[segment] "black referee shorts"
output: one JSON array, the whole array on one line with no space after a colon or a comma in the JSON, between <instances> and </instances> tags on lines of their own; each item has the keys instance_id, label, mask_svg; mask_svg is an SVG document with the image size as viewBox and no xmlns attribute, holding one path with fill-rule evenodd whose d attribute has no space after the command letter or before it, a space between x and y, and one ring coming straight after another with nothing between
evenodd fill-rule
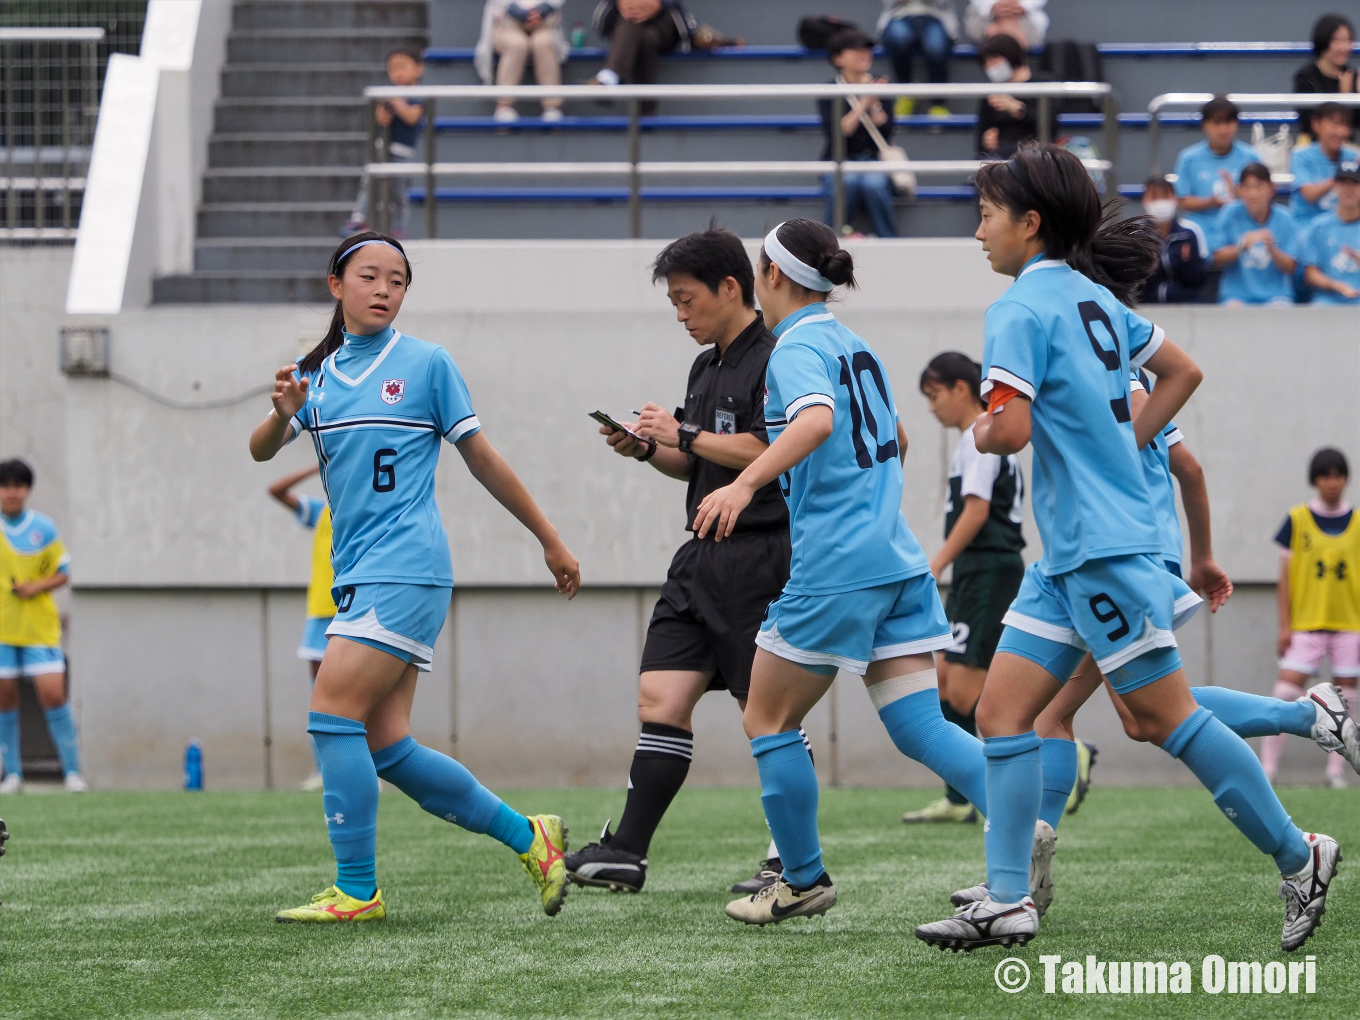
<instances>
[{"instance_id":1,"label":"black referee shorts","mask_svg":"<svg viewBox=\"0 0 1360 1020\"><path fill-rule=\"evenodd\" d=\"M726 689L737 699L747 698L757 633L769 604L779 596L788 578L791 551L789 533L781 529L734 534L721 542L693 539L681 547L674 557L649 624L640 667L642 672L665 670L714 671L714 678L708 689Z\"/></svg>"}]
</instances>

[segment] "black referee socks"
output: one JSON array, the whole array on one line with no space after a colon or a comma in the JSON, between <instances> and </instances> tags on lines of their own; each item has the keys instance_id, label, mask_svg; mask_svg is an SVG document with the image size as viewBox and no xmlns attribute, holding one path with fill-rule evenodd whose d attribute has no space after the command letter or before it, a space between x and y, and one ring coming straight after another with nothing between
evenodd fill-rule
<instances>
[{"instance_id":1,"label":"black referee socks","mask_svg":"<svg viewBox=\"0 0 1360 1020\"><path fill-rule=\"evenodd\" d=\"M626 807L617 830L611 837L610 846L645 857L655 831L673 799L686 779L693 753L693 733L677 727L644 722L631 766Z\"/></svg>"}]
</instances>

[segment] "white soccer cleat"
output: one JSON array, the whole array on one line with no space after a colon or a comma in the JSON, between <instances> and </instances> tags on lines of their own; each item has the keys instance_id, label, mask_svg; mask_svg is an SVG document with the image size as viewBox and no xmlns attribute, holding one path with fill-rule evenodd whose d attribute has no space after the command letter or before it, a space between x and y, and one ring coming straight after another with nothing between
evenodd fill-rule
<instances>
[{"instance_id":1,"label":"white soccer cleat","mask_svg":"<svg viewBox=\"0 0 1360 1020\"><path fill-rule=\"evenodd\" d=\"M725 909L728 916L742 922L761 926L797 917L825 914L837 901L837 892L828 875L824 872L817 884L806 890L797 891L781 876L773 883L750 896L729 902Z\"/></svg>"},{"instance_id":2,"label":"white soccer cleat","mask_svg":"<svg viewBox=\"0 0 1360 1020\"><path fill-rule=\"evenodd\" d=\"M88 792L89 788L87 783L79 773L75 772L65 774L63 782L66 792L73 793L83 793Z\"/></svg>"},{"instance_id":3,"label":"white soccer cleat","mask_svg":"<svg viewBox=\"0 0 1360 1020\"><path fill-rule=\"evenodd\" d=\"M1360 728L1348 712L1344 695L1340 687L1332 683L1320 683L1309 689L1301 700L1305 700L1312 704L1316 712L1316 719L1311 734L1319 746L1326 751L1340 754L1350 763L1356 772L1360 774Z\"/></svg>"},{"instance_id":4,"label":"white soccer cleat","mask_svg":"<svg viewBox=\"0 0 1360 1020\"><path fill-rule=\"evenodd\" d=\"M1309 861L1300 871L1292 875L1283 875L1278 896L1286 902L1285 920L1281 942L1283 951L1291 952L1302 946L1320 924L1329 885L1343 859L1336 840L1323 834L1304 833L1310 852Z\"/></svg>"},{"instance_id":5,"label":"white soccer cleat","mask_svg":"<svg viewBox=\"0 0 1360 1020\"><path fill-rule=\"evenodd\" d=\"M1040 819L1036 823L1032 847L1030 871L1030 885L1033 901L1040 917L1045 915L1053 899L1052 858L1056 851L1056 835L1049 824ZM985 881L974 886L954 892L950 898L951 904L960 908L988 898L988 887Z\"/></svg>"},{"instance_id":6,"label":"white soccer cleat","mask_svg":"<svg viewBox=\"0 0 1360 1020\"><path fill-rule=\"evenodd\" d=\"M1028 896L1019 902L1012 904L998 904L989 899L979 900L960 908L953 917L929 924L918 926L915 930L916 937L929 944L944 950L971 952L975 948L996 945L1008 947L1013 945L1024 946L1038 933L1039 915L1034 901Z\"/></svg>"},{"instance_id":7,"label":"white soccer cleat","mask_svg":"<svg viewBox=\"0 0 1360 1020\"><path fill-rule=\"evenodd\" d=\"M0 783L0 794L16 794L22 792L24 785L22 776L12 773L4 776Z\"/></svg>"}]
</instances>

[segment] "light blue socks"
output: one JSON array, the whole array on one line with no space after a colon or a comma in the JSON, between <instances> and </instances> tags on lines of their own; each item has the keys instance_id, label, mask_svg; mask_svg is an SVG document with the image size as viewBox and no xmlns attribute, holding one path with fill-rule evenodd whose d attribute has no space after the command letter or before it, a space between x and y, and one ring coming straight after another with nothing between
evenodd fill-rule
<instances>
[{"instance_id":1,"label":"light blue socks","mask_svg":"<svg viewBox=\"0 0 1360 1020\"><path fill-rule=\"evenodd\" d=\"M1041 753L1042 775L1042 791L1040 817L1056 831L1063 815L1077 777L1078 767L1078 757L1075 741L1059 738L1045 738L1042 742Z\"/></svg>"},{"instance_id":2,"label":"light blue socks","mask_svg":"<svg viewBox=\"0 0 1360 1020\"><path fill-rule=\"evenodd\" d=\"M986 765L980 741L960 727L947 721L941 711L938 691L934 685L878 705L892 694L876 693L895 681L886 681L868 688L880 718L897 749L906 756L925 765L970 801L983 815L987 815Z\"/></svg>"},{"instance_id":3,"label":"light blue socks","mask_svg":"<svg viewBox=\"0 0 1360 1020\"><path fill-rule=\"evenodd\" d=\"M988 871L988 886L991 899L999 903L1016 903L1030 894L1029 867L1035 826L1040 814L1042 785L1041 740L1032 729L1025 734L984 738L982 742L986 763L986 798L990 808L984 837Z\"/></svg>"},{"instance_id":4,"label":"light blue socks","mask_svg":"<svg viewBox=\"0 0 1360 1020\"><path fill-rule=\"evenodd\" d=\"M0 712L0 767L6 775L22 776L20 748L19 712L16 707L15 710Z\"/></svg>"},{"instance_id":5,"label":"light blue socks","mask_svg":"<svg viewBox=\"0 0 1360 1020\"><path fill-rule=\"evenodd\" d=\"M1204 707L1199 707L1177 727L1162 745L1164 751L1183 762L1211 793L1215 803L1229 820L1261 851L1272 856L1281 874L1294 874L1308 862L1309 851L1303 835L1279 802L1256 756L1241 738Z\"/></svg>"},{"instance_id":6,"label":"light blue socks","mask_svg":"<svg viewBox=\"0 0 1360 1020\"><path fill-rule=\"evenodd\" d=\"M309 711L308 731L314 739L324 784L323 805L329 837L337 863L336 886L346 894L361 900L370 900L376 893L375 857L378 798L378 776L365 739L365 724L352 719Z\"/></svg>"},{"instance_id":7,"label":"light blue socks","mask_svg":"<svg viewBox=\"0 0 1360 1020\"><path fill-rule=\"evenodd\" d=\"M818 785L812 761L799 729L758 737L749 742L757 762L762 791L761 798L768 825L779 851L785 879L798 890L811 887L824 871L817 829Z\"/></svg>"},{"instance_id":8,"label":"light blue socks","mask_svg":"<svg viewBox=\"0 0 1360 1020\"><path fill-rule=\"evenodd\" d=\"M73 714L69 703L54 709L45 709L44 714L52 740L57 751L62 765L63 775L80 772L77 734Z\"/></svg>"},{"instance_id":9,"label":"light blue socks","mask_svg":"<svg viewBox=\"0 0 1360 1020\"><path fill-rule=\"evenodd\" d=\"M414 800L426 811L472 832L488 834L509 846L518 854L526 853L533 842L534 830L524 816L510 808L477 781L462 764L448 756L422 745L409 735L396 743L372 753L372 760L378 776L391 783Z\"/></svg>"},{"instance_id":10,"label":"light blue socks","mask_svg":"<svg viewBox=\"0 0 1360 1020\"><path fill-rule=\"evenodd\" d=\"M1204 686L1189 689L1198 704L1209 711L1233 732L1243 738L1287 733L1305 737L1312 737L1312 728L1316 721L1316 711L1310 701L1289 701L1220 687Z\"/></svg>"}]
</instances>

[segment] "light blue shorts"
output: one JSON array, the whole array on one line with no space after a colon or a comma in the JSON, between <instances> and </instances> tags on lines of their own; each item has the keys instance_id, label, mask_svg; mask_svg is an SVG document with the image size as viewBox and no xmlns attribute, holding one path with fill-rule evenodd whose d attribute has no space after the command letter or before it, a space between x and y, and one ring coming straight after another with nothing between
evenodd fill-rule
<instances>
[{"instance_id":1,"label":"light blue shorts","mask_svg":"<svg viewBox=\"0 0 1360 1020\"><path fill-rule=\"evenodd\" d=\"M303 634L297 652L299 658L309 661L321 662L327 645L326 630L334 617L308 617L305 622Z\"/></svg>"},{"instance_id":2,"label":"light blue shorts","mask_svg":"<svg viewBox=\"0 0 1360 1020\"><path fill-rule=\"evenodd\" d=\"M931 652L948 648L954 640L932 575L926 574L871 588L820 596L782 594L769 608L756 639L757 646L821 674L841 669L863 676L871 661Z\"/></svg>"},{"instance_id":3,"label":"light blue shorts","mask_svg":"<svg viewBox=\"0 0 1360 1020\"><path fill-rule=\"evenodd\" d=\"M59 646L24 646L0 645L0 679L13 679L43 675L65 673L66 669L64 654Z\"/></svg>"},{"instance_id":4,"label":"light blue shorts","mask_svg":"<svg viewBox=\"0 0 1360 1020\"><path fill-rule=\"evenodd\" d=\"M337 613L325 630L326 636L338 636L371 646L417 666L421 672L429 672L435 642L448 615L452 589L445 587L396 583L370 583L332 588L332 596L337 606Z\"/></svg>"},{"instance_id":5,"label":"light blue shorts","mask_svg":"<svg viewBox=\"0 0 1360 1020\"><path fill-rule=\"evenodd\" d=\"M1028 567L1018 595L1004 618L1005 628L997 651L1019 655L1040 665L1063 683L1071 676L1088 650L1114 689L1122 695L1164 677L1182 666L1173 632L1192 617L1203 601L1158 558L1147 554L1091 560L1074 571L1051 577L1043 574L1035 563Z\"/></svg>"}]
</instances>

